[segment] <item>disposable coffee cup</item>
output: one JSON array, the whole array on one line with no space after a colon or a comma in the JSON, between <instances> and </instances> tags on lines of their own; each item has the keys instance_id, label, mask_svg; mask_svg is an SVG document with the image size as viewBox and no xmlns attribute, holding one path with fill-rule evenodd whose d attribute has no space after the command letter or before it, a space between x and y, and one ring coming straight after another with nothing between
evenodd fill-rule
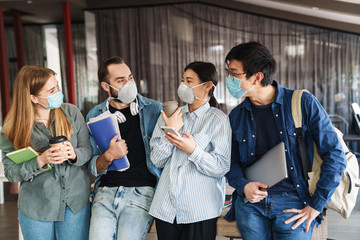
<instances>
[{"instance_id":1,"label":"disposable coffee cup","mask_svg":"<svg viewBox=\"0 0 360 240\"><path fill-rule=\"evenodd\" d=\"M53 147L65 147L65 142L68 140L66 136L56 136L58 137L54 137L49 140L49 142L52 148ZM63 152L60 149L58 150L53 151L55 152ZM66 157L61 161L69 160Z\"/></svg>"},{"instance_id":2,"label":"disposable coffee cup","mask_svg":"<svg viewBox=\"0 0 360 240\"><path fill-rule=\"evenodd\" d=\"M163 108L163 110L165 113L167 117L171 117L174 112L175 112L178 107L178 102L176 101L167 101L162 104Z\"/></svg>"}]
</instances>

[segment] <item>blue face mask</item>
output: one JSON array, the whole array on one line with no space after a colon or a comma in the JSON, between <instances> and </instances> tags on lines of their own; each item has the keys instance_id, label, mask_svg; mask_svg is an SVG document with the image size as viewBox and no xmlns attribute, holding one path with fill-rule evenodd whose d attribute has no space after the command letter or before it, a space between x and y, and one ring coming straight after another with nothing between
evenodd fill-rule
<instances>
[{"instance_id":1,"label":"blue face mask","mask_svg":"<svg viewBox=\"0 0 360 240\"><path fill-rule=\"evenodd\" d=\"M245 95L247 91L246 91L240 87L241 82L242 80L230 75L229 75L226 80L226 85L228 90L232 96L239 99L240 98L244 95Z\"/></svg>"},{"instance_id":2,"label":"blue face mask","mask_svg":"<svg viewBox=\"0 0 360 240\"><path fill-rule=\"evenodd\" d=\"M52 95L47 97L43 97L39 96L38 97L42 98L46 98L48 102L48 103L50 105L46 106L40 103L39 104L45 108L49 109L53 109L58 108L62 105L63 101L63 97L64 97L63 93L60 91L58 91L58 92Z\"/></svg>"}]
</instances>

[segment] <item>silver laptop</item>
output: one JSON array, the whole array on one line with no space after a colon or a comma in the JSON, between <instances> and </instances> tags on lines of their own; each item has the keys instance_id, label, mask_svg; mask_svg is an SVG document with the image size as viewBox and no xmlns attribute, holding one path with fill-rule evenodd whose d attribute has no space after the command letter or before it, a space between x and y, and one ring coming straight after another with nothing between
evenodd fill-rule
<instances>
[{"instance_id":1,"label":"silver laptop","mask_svg":"<svg viewBox=\"0 0 360 240\"><path fill-rule=\"evenodd\" d=\"M260 182L265 184L271 187L279 182L284 179L288 177L287 173L287 169L285 153L285 147L283 142L281 142L267 152L259 159L253 164L247 167L244 172L246 179L252 182Z\"/></svg>"}]
</instances>

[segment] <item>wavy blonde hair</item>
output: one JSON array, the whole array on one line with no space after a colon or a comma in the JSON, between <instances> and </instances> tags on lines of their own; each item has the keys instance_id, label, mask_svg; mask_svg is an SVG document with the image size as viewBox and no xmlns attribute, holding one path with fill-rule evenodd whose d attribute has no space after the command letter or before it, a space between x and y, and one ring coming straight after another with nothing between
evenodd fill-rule
<instances>
[{"instance_id":1,"label":"wavy blonde hair","mask_svg":"<svg viewBox=\"0 0 360 240\"><path fill-rule=\"evenodd\" d=\"M4 131L5 137L11 141L15 149L19 149L24 147L31 146L30 140L35 120L35 105L31 100L30 95L36 95L39 93L51 76L55 75L54 71L45 67L33 65L28 65L21 68L15 79L13 89L13 100L11 108L4 121ZM73 134L73 129L69 121L60 108L50 110L54 112L55 119L55 134L51 128L52 134L63 135L69 139Z\"/></svg>"}]
</instances>

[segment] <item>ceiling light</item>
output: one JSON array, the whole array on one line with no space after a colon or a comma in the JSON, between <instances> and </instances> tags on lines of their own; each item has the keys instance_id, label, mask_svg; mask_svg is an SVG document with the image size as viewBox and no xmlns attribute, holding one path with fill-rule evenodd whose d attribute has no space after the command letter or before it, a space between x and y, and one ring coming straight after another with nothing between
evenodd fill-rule
<instances>
[{"instance_id":1,"label":"ceiling light","mask_svg":"<svg viewBox=\"0 0 360 240\"><path fill-rule=\"evenodd\" d=\"M312 10L317 11L320 9L317 7L312 7Z\"/></svg>"}]
</instances>

